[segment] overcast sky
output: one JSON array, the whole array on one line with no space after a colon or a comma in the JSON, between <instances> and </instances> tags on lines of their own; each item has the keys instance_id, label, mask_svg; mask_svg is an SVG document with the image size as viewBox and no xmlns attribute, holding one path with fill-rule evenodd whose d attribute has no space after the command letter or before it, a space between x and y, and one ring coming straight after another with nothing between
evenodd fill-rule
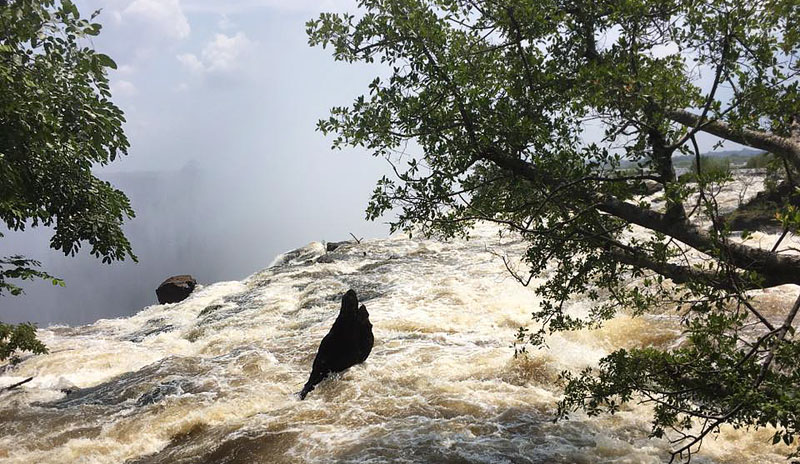
<instances>
[{"instance_id":1,"label":"overcast sky","mask_svg":"<svg viewBox=\"0 0 800 464\"><path fill-rule=\"evenodd\" d=\"M128 121L126 129L132 143L130 157L112 166L114 170L179 169L190 162L219 167L222 163L234 170L246 165L249 170L300 167L313 177L317 171L328 172L317 163L347 163L347 167L367 170L375 168L359 157L329 153L327 141L313 129L318 118L325 117L330 106L345 104L365 89L376 68L334 62L327 51L307 46L304 23L324 11L335 11L352 6L350 1L275 0L253 1L106 0L77 2L83 12L103 9L98 19L105 27L93 46L116 59L118 70L111 75L114 100L125 111Z\"/></svg>"}]
</instances>

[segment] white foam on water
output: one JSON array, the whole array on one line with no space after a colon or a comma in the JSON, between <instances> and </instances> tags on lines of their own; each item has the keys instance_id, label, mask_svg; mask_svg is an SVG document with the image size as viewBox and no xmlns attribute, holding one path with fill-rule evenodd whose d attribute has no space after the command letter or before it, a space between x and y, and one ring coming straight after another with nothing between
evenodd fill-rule
<instances>
[{"instance_id":1,"label":"white foam on water","mask_svg":"<svg viewBox=\"0 0 800 464\"><path fill-rule=\"evenodd\" d=\"M445 243L401 236L346 244L328 254L332 262L316 262L326 251L319 242L278 256L269 267L241 282L225 282L202 287L182 303L151 306L128 318L104 320L80 328L55 327L39 331L52 353L30 358L0 378L1 386L33 376L34 380L11 392L0 394L0 461L14 463L212 462L222 456L229 462L555 462L655 463L667 460L669 443L649 438L649 408L633 403L615 415L590 418L577 413L568 421L551 422L560 393L559 372L592 366L615 348L654 344L667 347L679 335L670 316L631 319L623 314L600 330L552 335L548 340L549 350L535 350L515 359L512 346L517 327L528 324L539 300L532 290L510 277L496 251L519 257L526 245L510 235L500 240L495 227L480 223L469 239ZM337 315L342 293L353 287L370 312L376 342L368 361L324 382L302 402L294 395L306 380L319 343ZM728 429L707 444L696 462L785 462L778 449L767 446L768 432L750 435ZM572 311L585 312L589 309L581 302ZM64 388L78 389L66 396Z\"/></svg>"}]
</instances>

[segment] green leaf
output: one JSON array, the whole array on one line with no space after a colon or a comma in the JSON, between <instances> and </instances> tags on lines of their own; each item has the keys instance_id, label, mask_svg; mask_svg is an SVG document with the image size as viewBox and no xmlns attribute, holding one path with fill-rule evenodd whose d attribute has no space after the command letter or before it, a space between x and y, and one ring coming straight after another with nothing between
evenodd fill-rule
<instances>
[{"instance_id":1,"label":"green leaf","mask_svg":"<svg viewBox=\"0 0 800 464\"><path fill-rule=\"evenodd\" d=\"M116 70L117 66L115 62L107 55L100 53L99 53L94 56L96 56L98 61L102 66L111 68Z\"/></svg>"}]
</instances>

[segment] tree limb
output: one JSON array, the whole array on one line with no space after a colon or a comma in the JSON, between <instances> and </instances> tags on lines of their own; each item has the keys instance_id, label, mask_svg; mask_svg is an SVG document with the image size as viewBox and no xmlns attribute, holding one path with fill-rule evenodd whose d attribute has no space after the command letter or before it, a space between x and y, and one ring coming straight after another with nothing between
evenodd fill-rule
<instances>
[{"instance_id":1,"label":"tree limb","mask_svg":"<svg viewBox=\"0 0 800 464\"><path fill-rule=\"evenodd\" d=\"M701 252L714 256L717 245L712 238L691 223L685 222L677 222L670 220L664 215L650 210L644 209L627 202L620 201L612 197L608 197L598 206L599 210L646 228L672 237ZM800 257L792 256L783 256L762 249L734 243L727 243L730 263L740 269L757 272L765 280L761 283L765 288L789 283L800 284Z\"/></svg>"},{"instance_id":2,"label":"tree limb","mask_svg":"<svg viewBox=\"0 0 800 464\"><path fill-rule=\"evenodd\" d=\"M678 221L665 215L612 197L608 196L598 200L597 209L626 221L672 237L701 252L715 256L718 245L709 235L686 220ZM729 242L728 249L730 264L740 269L758 273L763 280L759 283L765 288L785 284L800 284L800 257L782 255L758 248ZM523 177L537 184L544 184L558 187L558 182L547 173L541 172L523 160L503 155L495 151L485 151L482 156L500 167Z\"/></svg>"},{"instance_id":3,"label":"tree limb","mask_svg":"<svg viewBox=\"0 0 800 464\"><path fill-rule=\"evenodd\" d=\"M3 388L3 391L8 391L16 388L20 386L33 380L34 378L35 377L30 377L26 379L11 385Z\"/></svg>"},{"instance_id":4,"label":"tree limb","mask_svg":"<svg viewBox=\"0 0 800 464\"><path fill-rule=\"evenodd\" d=\"M796 168L800 170L800 145L797 141L766 132L749 129L736 129L721 121L705 121L699 116L685 110L667 110L664 114L672 120L686 126L697 127L702 131L738 143L770 152L786 160Z\"/></svg>"}]
</instances>

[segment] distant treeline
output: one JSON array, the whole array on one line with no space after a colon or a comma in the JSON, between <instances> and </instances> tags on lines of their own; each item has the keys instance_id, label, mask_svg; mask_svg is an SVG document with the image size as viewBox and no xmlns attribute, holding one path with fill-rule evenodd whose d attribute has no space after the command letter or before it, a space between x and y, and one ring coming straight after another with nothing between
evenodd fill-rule
<instances>
[{"instance_id":1,"label":"distant treeline","mask_svg":"<svg viewBox=\"0 0 800 464\"><path fill-rule=\"evenodd\" d=\"M706 164L710 169L717 170L722 169L727 170L738 167L753 168L766 168L773 157L764 152L750 149L744 149L740 150L726 150L703 153L701 156L701 171ZM696 162L694 156L684 155L673 157L673 165L677 173L694 172L696 169ZM639 167L636 162L628 161L622 161L618 169L627 170L638 170Z\"/></svg>"}]
</instances>

